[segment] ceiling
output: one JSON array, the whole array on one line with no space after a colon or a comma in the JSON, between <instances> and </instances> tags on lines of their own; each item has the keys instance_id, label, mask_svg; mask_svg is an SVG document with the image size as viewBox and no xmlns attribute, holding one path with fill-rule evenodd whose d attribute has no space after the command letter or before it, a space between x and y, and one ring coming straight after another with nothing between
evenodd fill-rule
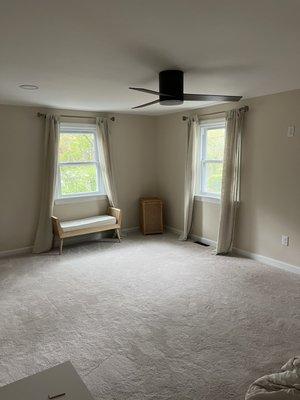
<instances>
[{"instance_id":1,"label":"ceiling","mask_svg":"<svg viewBox=\"0 0 300 400\"><path fill-rule=\"evenodd\" d=\"M0 0L0 104L33 105L72 109L127 112L153 115L200 107L210 103L186 102L181 106L171 107L156 105L141 110L130 110L133 106L157 99L153 96L128 90L129 85L158 90L158 71L176 67L185 71L185 92L197 93L239 95L251 97L300 88L300 23L300 0L111 0L53 0L49 1L33 0ZM19 88L19 84L36 84L41 88L37 91L26 91Z\"/></svg>"}]
</instances>

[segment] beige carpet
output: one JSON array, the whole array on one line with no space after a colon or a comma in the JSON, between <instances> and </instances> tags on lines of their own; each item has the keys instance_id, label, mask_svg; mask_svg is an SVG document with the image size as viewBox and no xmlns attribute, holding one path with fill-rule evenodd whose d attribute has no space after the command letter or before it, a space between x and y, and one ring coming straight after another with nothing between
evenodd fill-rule
<instances>
[{"instance_id":1,"label":"beige carpet","mask_svg":"<svg viewBox=\"0 0 300 400\"><path fill-rule=\"evenodd\" d=\"M274 268L264 266L246 259L218 257L211 254L211 250L189 242L184 244L171 235L145 237L132 235L121 243L88 243L67 248L61 257L56 255L24 256L0 261L0 335L1 341L0 386L70 359L96 400L188 399L209 400L242 399L249 384L261 375L275 371L289 358L300 353L300 276Z\"/></svg>"}]
</instances>

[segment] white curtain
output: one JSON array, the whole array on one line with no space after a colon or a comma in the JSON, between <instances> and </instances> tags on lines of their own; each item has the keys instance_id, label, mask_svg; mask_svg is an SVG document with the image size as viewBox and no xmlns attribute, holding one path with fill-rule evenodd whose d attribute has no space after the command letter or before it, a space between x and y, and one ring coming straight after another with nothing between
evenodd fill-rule
<instances>
[{"instance_id":1,"label":"white curtain","mask_svg":"<svg viewBox=\"0 0 300 400\"><path fill-rule=\"evenodd\" d=\"M186 161L185 176L184 199L184 221L183 232L180 237L180 240L187 240L189 234L191 229L193 212L195 190L196 188L197 161L198 140L199 136L199 127L200 123L197 116L191 116L188 121L187 142L187 150Z\"/></svg>"},{"instance_id":2,"label":"white curtain","mask_svg":"<svg viewBox=\"0 0 300 400\"><path fill-rule=\"evenodd\" d=\"M235 228L237 216L237 211L240 199L240 179L241 161L242 139L242 134L245 111L243 110L232 110L226 113L226 131L223 168L221 195L221 206L220 221L217 244L216 251L217 254L227 254L231 252L233 245Z\"/></svg>"},{"instance_id":3,"label":"white curtain","mask_svg":"<svg viewBox=\"0 0 300 400\"><path fill-rule=\"evenodd\" d=\"M109 201L110 206L114 207L117 206L117 199L114 180L113 166L112 159L112 155L110 141L110 133L107 118L100 117L96 119L97 131L98 140L97 140L99 152L100 160L101 171L107 196Z\"/></svg>"},{"instance_id":4,"label":"white curtain","mask_svg":"<svg viewBox=\"0 0 300 400\"><path fill-rule=\"evenodd\" d=\"M47 115L45 121L44 144L43 160L42 179L41 198L39 218L33 249L33 253L41 253L50 250L52 246L53 237L51 215L52 217L54 199L57 165L59 134L59 120L57 116L53 115Z\"/></svg>"}]
</instances>

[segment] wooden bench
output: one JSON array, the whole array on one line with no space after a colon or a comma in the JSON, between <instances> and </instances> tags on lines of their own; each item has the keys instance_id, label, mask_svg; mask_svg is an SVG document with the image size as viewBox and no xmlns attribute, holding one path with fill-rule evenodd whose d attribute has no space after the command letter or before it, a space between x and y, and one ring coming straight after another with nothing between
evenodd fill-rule
<instances>
[{"instance_id":1,"label":"wooden bench","mask_svg":"<svg viewBox=\"0 0 300 400\"><path fill-rule=\"evenodd\" d=\"M53 229L54 235L58 237L60 241L60 249L59 253L62 254L63 243L63 239L66 238L78 236L86 234L101 232L111 230L115 230L116 234L120 243L121 239L120 232L121 227L122 213L120 209L112 207L109 207L106 215L102 215L98 216L75 220L67 221L61 221L56 217L52 215L52 219Z\"/></svg>"}]
</instances>

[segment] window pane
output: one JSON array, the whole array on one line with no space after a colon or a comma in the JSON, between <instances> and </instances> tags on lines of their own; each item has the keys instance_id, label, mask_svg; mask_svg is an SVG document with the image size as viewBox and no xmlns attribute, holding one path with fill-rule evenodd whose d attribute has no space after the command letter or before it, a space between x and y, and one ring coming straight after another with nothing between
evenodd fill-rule
<instances>
[{"instance_id":1,"label":"window pane","mask_svg":"<svg viewBox=\"0 0 300 400\"><path fill-rule=\"evenodd\" d=\"M97 169L95 164L91 164L87 165L60 165L61 187L61 192L62 196L66 196L74 194L91 193L98 192L97 175Z\"/></svg>"},{"instance_id":2,"label":"window pane","mask_svg":"<svg viewBox=\"0 0 300 400\"><path fill-rule=\"evenodd\" d=\"M205 186L204 191L208 193L220 194L221 190L222 173L223 165L222 163L211 163L207 162L205 165Z\"/></svg>"},{"instance_id":3,"label":"window pane","mask_svg":"<svg viewBox=\"0 0 300 400\"><path fill-rule=\"evenodd\" d=\"M218 128L216 129L207 129L207 136L206 143L207 147L206 152L206 159L211 160L223 160L224 147L225 135L225 129L223 128Z\"/></svg>"},{"instance_id":4,"label":"window pane","mask_svg":"<svg viewBox=\"0 0 300 400\"><path fill-rule=\"evenodd\" d=\"M67 162L90 161L94 161L95 157L94 156L95 150L94 135L91 133L76 134L68 133L61 133L60 137L59 148L59 162Z\"/></svg>"}]
</instances>

